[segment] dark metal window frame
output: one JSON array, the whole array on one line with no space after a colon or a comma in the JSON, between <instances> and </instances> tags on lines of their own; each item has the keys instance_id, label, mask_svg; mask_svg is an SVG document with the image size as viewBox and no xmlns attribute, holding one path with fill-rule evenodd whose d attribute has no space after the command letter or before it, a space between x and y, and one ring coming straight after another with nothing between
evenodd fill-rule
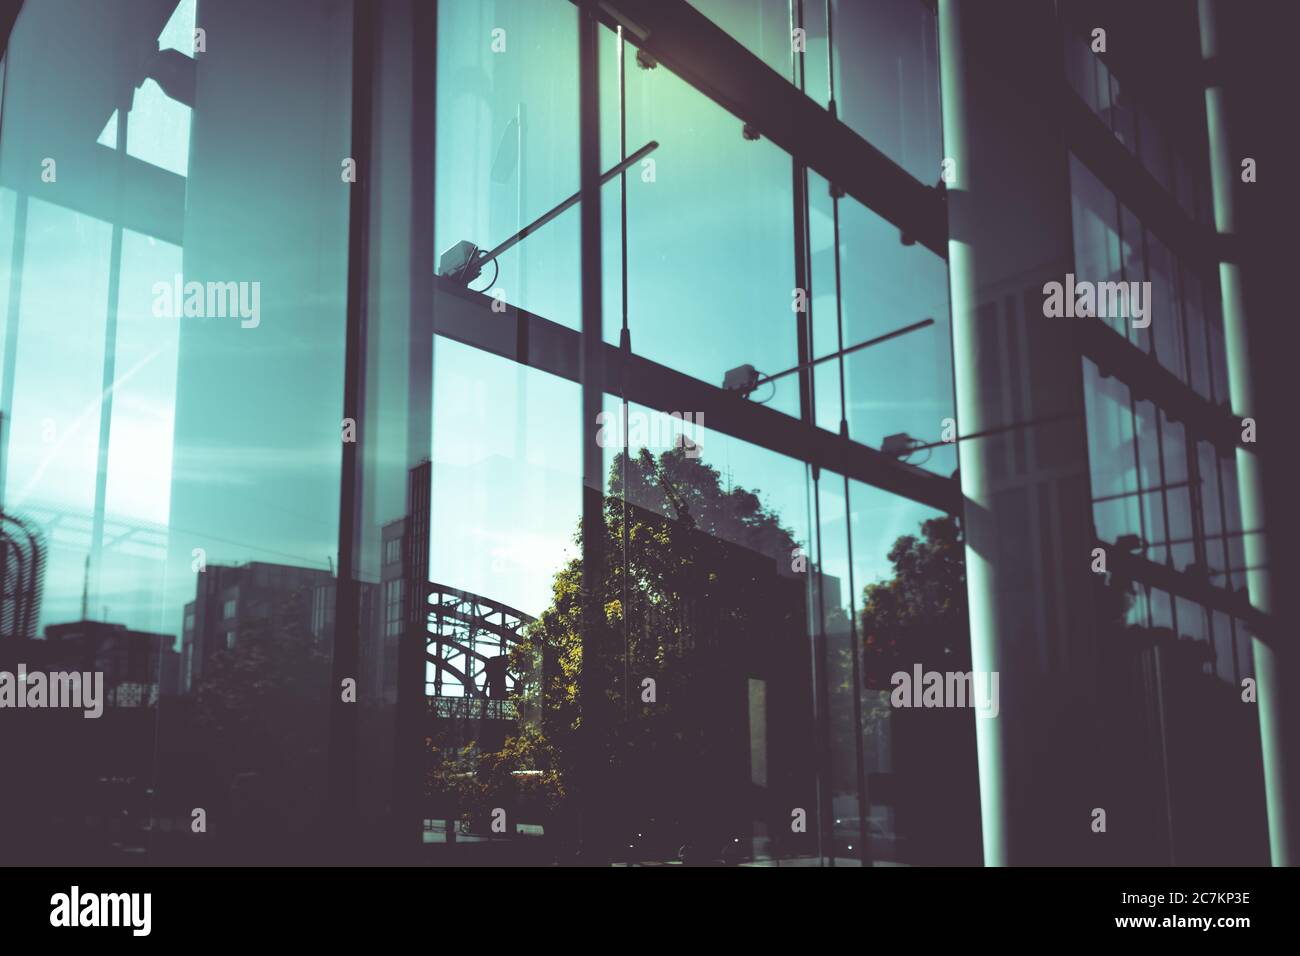
<instances>
[{"instance_id":1,"label":"dark metal window frame","mask_svg":"<svg viewBox=\"0 0 1300 956\"><path fill-rule=\"evenodd\" d=\"M702 413L709 429L885 490L948 513L960 513L960 490L953 479L933 474L841 436L635 354L627 355L616 344L604 342L604 393L616 395L619 381L625 382L629 401L660 411L688 408ZM581 333L521 309L493 310L494 298L468 290L453 281L436 279L435 333L445 337L576 383L579 379Z\"/></svg>"},{"instance_id":2,"label":"dark metal window frame","mask_svg":"<svg viewBox=\"0 0 1300 956\"><path fill-rule=\"evenodd\" d=\"M1066 150L1077 157L1122 206L1132 212L1144 229L1159 236L1179 264L1172 281L1179 282L1186 266L1202 277L1218 277L1219 260L1231 258L1215 231L1190 217L1170 192L1165 189L1077 94L1066 77L1063 56L1058 82L1044 85L1044 105L1054 104L1062 126ZM1229 407L1208 400L1156 360L1099 320L1076 322L1075 331L1078 353L1094 362L1103 376L1113 376L1130 388L1130 402L1146 398L1169 418L1183 424L1189 449L1199 440L1210 441L1222 457L1237 447L1241 426ZM1120 574L1241 620L1261 639L1272 639L1268 621L1251 606L1244 592L1218 587L1199 577L1135 555L1119 554L1112 568ZM1209 299L1207 291L1218 286L1208 278L1202 279L1202 305ZM1211 393L1215 394L1213 353L1207 351ZM1184 325L1184 358L1189 359L1187 329Z\"/></svg>"},{"instance_id":3,"label":"dark metal window frame","mask_svg":"<svg viewBox=\"0 0 1300 956\"><path fill-rule=\"evenodd\" d=\"M24 0L0 0L0 57L7 51L8 41L15 21L22 8Z\"/></svg>"},{"instance_id":4,"label":"dark metal window frame","mask_svg":"<svg viewBox=\"0 0 1300 956\"><path fill-rule=\"evenodd\" d=\"M607 27L624 26L625 38L791 155L796 183L810 168L939 256L947 258L947 216L942 190L922 184L683 0L571 0L582 10L592 8ZM927 472L812 424L808 411L810 383L801 384L801 419L745 401L730 392L601 342L602 391L609 393L621 379L627 383L629 400L663 411L686 406L706 413L712 429L951 514L962 514L959 482ZM1190 218L1077 96L1064 76L1043 95L1062 118L1067 145L1145 225L1156 230L1179 256L1205 274L1215 273L1220 256L1215 234ZM522 310L492 311L490 298L436 279L426 327L412 330L413 347L442 335L576 382L580 380L581 333ZM1136 382L1157 405L1221 449L1235 445L1238 426L1231 413L1207 401L1146 354L1099 323L1079 323L1079 351L1131 386ZM1261 637L1266 624L1241 595L1141 558L1121 554L1114 565L1122 573L1241 620ZM347 366L343 404L360 415L366 292L364 275L349 281ZM418 151L428 163L415 184L416 195L427 199L417 219L426 252L432 231L433 132L416 133ZM353 122L369 128L372 118L369 71L354 71ZM432 83L437 53L413 37L415 76ZM4 52L23 0L0 0L0 52ZM360 229L349 238L349 271L360 268L369 251ZM340 533L355 520L356 496L341 490ZM436 3L423 6L417 19L436 40ZM351 812L349 786L337 779L336 811ZM417 113L432 119L434 94L417 92ZM342 758L345 767L353 758L355 728L347 726ZM412 255L413 271L433 268L432 257ZM806 361L806 328L799 324L800 362ZM428 417L430 397L413 398L413 419L418 403ZM795 194L796 213L807 197ZM363 188L357 183L355 197L363 202Z\"/></svg>"},{"instance_id":5,"label":"dark metal window frame","mask_svg":"<svg viewBox=\"0 0 1300 956\"><path fill-rule=\"evenodd\" d=\"M684 0L572 0L581 12L589 10L610 30L623 25L625 40L653 56L697 90L773 141L790 155L794 164L796 225L801 217L800 170L813 169L945 260L947 253L946 209L941 192L916 180ZM800 419L793 418L609 344L603 343L603 392L616 395L620 381L626 381L628 400L662 412L687 407L704 414L710 428L763 448L826 469L951 514L961 514L961 494L957 480L933 474L812 424L811 375L800 370ZM520 308L492 311L494 299L440 278L436 281L435 333L575 382L579 381L582 334ZM806 361L806 318L797 328L800 364ZM422 56L433 58L437 52L416 49Z\"/></svg>"},{"instance_id":6,"label":"dark metal window frame","mask_svg":"<svg viewBox=\"0 0 1300 956\"><path fill-rule=\"evenodd\" d=\"M902 233L946 260L948 239L946 204L942 190L919 181L742 45L685 0L571 0L579 6L595 6L608 27L623 26L625 39L657 59L683 80L827 180L900 229Z\"/></svg>"},{"instance_id":7,"label":"dark metal window frame","mask_svg":"<svg viewBox=\"0 0 1300 956\"><path fill-rule=\"evenodd\" d=\"M1154 231L1166 245L1177 264L1172 280L1182 293L1187 267L1201 277L1204 345L1211 394L1219 398L1214 386L1215 366L1210 330L1209 290L1218 271L1219 253L1218 237L1209 228L1188 216L1176 199L1150 174L1139 157L1129 152L1074 91L1065 77L1061 85L1067 149L1084 163L1121 208L1127 208L1142 226L1144 263L1147 231ZM1079 322L1075 336L1080 353L1093 361L1104 376L1113 375L1129 387L1133 400L1148 399L1171 419L1185 425L1190 448L1198 439L1212 442L1220 456L1230 454L1239 441L1240 423L1227 405L1208 400L1158 361L1099 321ZM1176 594L1224 609L1224 605L1247 607L1234 593L1199 583L1191 576ZM1183 358L1191 376L1191 336L1194 332L1181 311L1176 320L1182 325Z\"/></svg>"}]
</instances>

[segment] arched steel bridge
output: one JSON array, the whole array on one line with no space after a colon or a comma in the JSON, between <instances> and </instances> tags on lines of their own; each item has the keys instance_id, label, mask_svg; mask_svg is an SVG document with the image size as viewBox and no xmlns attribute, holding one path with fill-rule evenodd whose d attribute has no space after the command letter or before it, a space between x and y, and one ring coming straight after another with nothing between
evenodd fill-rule
<instances>
[{"instance_id":1,"label":"arched steel bridge","mask_svg":"<svg viewBox=\"0 0 1300 956\"><path fill-rule=\"evenodd\" d=\"M523 641L522 630L536 619L498 601L436 583L426 585L426 694L437 716L454 716L458 711L455 701L467 704L472 700L502 702L502 706L492 707L502 717L513 716L513 708L505 705L516 679L507 669L509 651Z\"/></svg>"},{"instance_id":2,"label":"arched steel bridge","mask_svg":"<svg viewBox=\"0 0 1300 956\"><path fill-rule=\"evenodd\" d=\"M40 612L45 556L45 546L40 534L32 529L27 521L13 514L0 511L0 637L32 639L36 634Z\"/></svg>"}]
</instances>

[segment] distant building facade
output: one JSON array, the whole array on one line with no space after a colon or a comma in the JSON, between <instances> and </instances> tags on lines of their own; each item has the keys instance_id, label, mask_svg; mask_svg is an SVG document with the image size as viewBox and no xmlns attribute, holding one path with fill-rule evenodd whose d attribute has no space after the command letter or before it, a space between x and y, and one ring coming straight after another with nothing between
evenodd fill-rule
<instances>
[{"instance_id":1,"label":"distant building facade","mask_svg":"<svg viewBox=\"0 0 1300 956\"><path fill-rule=\"evenodd\" d=\"M181 650L181 691L188 694L200 679L213 655L223 650L233 650L250 627L268 625L274 630L295 626L307 629L316 639L326 641L332 638L335 600L335 578L331 571L260 562L251 562L238 566L210 565L197 575L195 600L185 606Z\"/></svg>"}]
</instances>

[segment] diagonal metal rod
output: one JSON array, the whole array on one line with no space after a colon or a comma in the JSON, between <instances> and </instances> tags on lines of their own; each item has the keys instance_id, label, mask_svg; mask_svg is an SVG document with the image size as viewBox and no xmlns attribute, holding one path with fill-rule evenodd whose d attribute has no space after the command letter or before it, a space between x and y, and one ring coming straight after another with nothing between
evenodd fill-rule
<instances>
[{"instance_id":1,"label":"diagonal metal rod","mask_svg":"<svg viewBox=\"0 0 1300 956\"><path fill-rule=\"evenodd\" d=\"M807 367L811 367L826 361L842 357L864 348L876 345L900 336L934 324L933 318L928 318L918 322L892 331L806 363L801 364L769 376L761 377L753 384L755 388L771 382Z\"/></svg>"},{"instance_id":2,"label":"diagonal metal rod","mask_svg":"<svg viewBox=\"0 0 1300 956\"><path fill-rule=\"evenodd\" d=\"M580 190L528 225L477 260L473 261L474 268L480 268L497 257L577 203L582 195ZM607 183L659 147L659 143L652 140L602 175L599 180L600 186Z\"/></svg>"}]
</instances>

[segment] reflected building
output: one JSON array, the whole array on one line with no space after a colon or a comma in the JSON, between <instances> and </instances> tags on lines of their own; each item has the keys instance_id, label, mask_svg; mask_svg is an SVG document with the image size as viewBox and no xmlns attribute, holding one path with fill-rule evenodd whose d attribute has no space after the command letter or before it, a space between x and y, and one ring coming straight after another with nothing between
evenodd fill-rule
<instances>
[{"instance_id":1,"label":"reflected building","mask_svg":"<svg viewBox=\"0 0 1300 956\"><path fill-rule=\"evenodd\" d=\"M333 633L335 588L335 576L327 571L261 562L250 562L239 566L211 565L196 575L195 599L185 606L181 644L182 690L188 694L202 678L206 664L214 653L236 650L242 632L251 627L269 627L274 634L300 629L327 648Z\"/></svg>"},{"instance_id":2,"label":"reflected building","mask_svg":"<svg viewBox=\"0 0 1300 956\"><path fill-rule=\"evenodd\" d=\"M180 693L180 654L174 648L175 639L171 635L134 631L121 624L84 620L77 622L47 626L45 633L51 659L58 662L58 668L86 672L101 672L104 676L105 705L109 707L154 707L161 697L169 697Z\"/></svg>"},{"instance_id":3,"label":"reflected building","mask_svg":"<svg viewBox=\"0 0 1300 956\"><path fill-rule=\"evenodd\" d=\"M85 620L47 625L43 639L0 638L0 670L12 675L23 664L29 673L76 673L102 679L102 695L94 702L101 712L90 720L82 709L5 711L0 721L0 747L14 766L22 766L21 784L0 790L0 836L14 859L122 863L143 851L148 841L150 795L157 780L156 760L161 719L175 719L180 667L173 636L136 630L115 623Z\"/></svg>"},{"instance_id":4,"label":"reflected building","mask_svg":"<svg viewBox=\"0 0 1300 956\"><path fill-rule=\"evenodd\" d=\"M170 635L133 630L122 624L90 620L48 625L42 639L0 639L0 669L12 672L20 662L30 671L103 674L104 708L155 708L161 699L180 694L180 654L173 648L174 638Z\"/></svg>"}]
</instances>

